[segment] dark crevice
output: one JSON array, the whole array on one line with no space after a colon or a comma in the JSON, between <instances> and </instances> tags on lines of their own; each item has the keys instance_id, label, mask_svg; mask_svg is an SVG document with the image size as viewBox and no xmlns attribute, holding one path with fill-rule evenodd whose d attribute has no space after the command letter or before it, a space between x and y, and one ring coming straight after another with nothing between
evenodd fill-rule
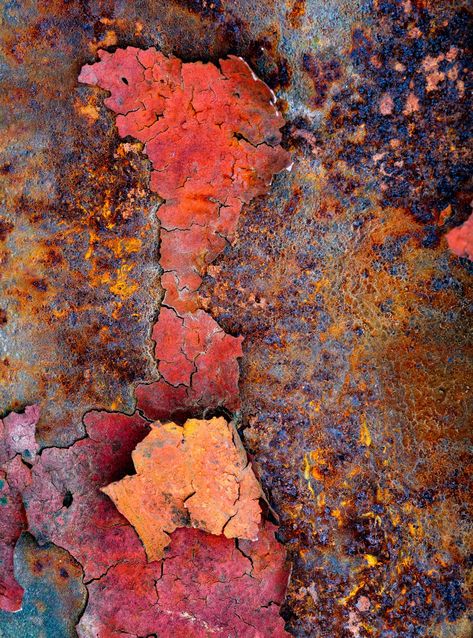
<instances>
[{"instance_id":1,"label":"dark crevice","mask_svg":"<svg viewBox=\"0 0 473 638\"><path fill-rule=\"evenodd\" d=\"M62 503L63 507L68 508L72 505L73 501L73 497L72 493L68 490L67 490L63 498L63 502Z\"/></svg>"}]
</instances>

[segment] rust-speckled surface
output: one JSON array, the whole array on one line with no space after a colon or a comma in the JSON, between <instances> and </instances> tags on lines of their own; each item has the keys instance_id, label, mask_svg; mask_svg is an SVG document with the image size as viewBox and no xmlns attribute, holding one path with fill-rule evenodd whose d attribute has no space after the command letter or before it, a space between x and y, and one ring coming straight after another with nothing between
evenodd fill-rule
<instances>
[{"instance_id":1,"label":"rust-speckled surface","mask_svg":"<svg viewBox=\"0 0 473 638\"><path fill-rule=\"evenodd\" d=\"M472 628L468 572L471 567L471 460L468 456L471 418L471 263L448 252L444 233L467 219L471 209L468 88L470 18L466 2L309 0L122 2L12 1L3 3L1 59L2 93L0 240L0 408L3 414L41 400L41 438L44 445L69 444L83 434L82 415L92 408L132 412L134 386L156 375L151 329L162 293L159 282L156 210L161 201L148 190L149 164L132 141L120 141L102 93L77 84L81 65L94 61L98 47L152 46L187 61L212 60L230 54L241 55L274 91L286 120L283 145L292 153L294 167L276 178L270 194L243 208L235 242L210 269L201 292L206 308L228 333L245 335L241 380L243 437L271 504L280 517L280 535L294 563L284 613L289 631L297 637L469 638Z\"/></svg>"}]
</instances>

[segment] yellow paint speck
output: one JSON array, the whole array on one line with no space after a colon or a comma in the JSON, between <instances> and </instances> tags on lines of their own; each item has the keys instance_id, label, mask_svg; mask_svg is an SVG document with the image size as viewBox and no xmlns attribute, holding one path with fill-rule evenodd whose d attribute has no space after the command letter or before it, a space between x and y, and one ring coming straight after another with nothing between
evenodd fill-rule
<instances>
[{"instance_id":1,"label":"yellow paint speck","mask_svg":"<svg viewBox=\"0 0 473 638\"><path fill-rule=\"evenodd\" d=\"M347 596L338 600L340 604L344 605L352 599L365 584L365 583L366 582L362 581L353 588Z\"/></svg>"},{"instance_id":2,"label":"yellow paint speck","mask_svg":"<svg viewBox=\"0 0 473 638\"><path fill-rule=\"evenodd\" d=\"M313 497L315 497L315 493L311 484L311 466L308 459L307 455L308 454L304 455L304 468L303 466L304 479L306 480L309 490L311 493Z\"/></svg>"},{"instance_id":3,"label":"yellow paint speck","mask_svg":"<svg viewBox=\"0 0 473 638\"><path fill-rule=\"evenodd\" d=\"M376 566L378 564L378 560L376 556L369 554L365 554L364 557L366 561L370 567Z\"/></svg>"},{"instance_id":4,"label":"yellow paint speck","mask_svg":"<svg viewBox=\"0 0 473 638\"><path fill-rule=\"evenodd\" d=\"M372 441L371 435L367 423L365 415L361 415L360 420L360 434L359 441L361 445L368 447L371 445Z\"/></svg>"}]
</instances>

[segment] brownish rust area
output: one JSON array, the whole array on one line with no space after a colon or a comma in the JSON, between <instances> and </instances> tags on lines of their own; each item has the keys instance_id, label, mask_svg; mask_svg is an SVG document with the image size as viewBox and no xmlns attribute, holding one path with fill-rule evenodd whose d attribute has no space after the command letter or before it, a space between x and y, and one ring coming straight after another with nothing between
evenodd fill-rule
<instances>
[{"instance_id":1,"label":"brownish rust area","mask_svg":"<svg viewBox=\"0 0 473 638\"><path fill-rule=\"evenodd\" d=\"M76 61L79 51L68 42L69 32L59 25L47 52L41 37L25 50L21 60L11 59L23 40L31 42L27 23L7 35L3 50L11 64L2 97L2 110L7 116L1 139L4 156L9 158L9 171L2 179L5 187L0 232L3 331L0 386L2 413L38 399L45 409L40 429L45 443L69 442L82 432L81 415L96 404L112 409L131 409L132 383L145 377L149 366L145 344L160 295L158 274L155 212L159 203L147 190L148 166L135 144L118 142L112 122L98 97L76 87ZM47 32L44 21L54 23L54 18L36 18Z\"/></svg>"},{"instance_id":2,"label":"brownish rust area","mask_svg":"<svg viewBox=\"0 0 473 638\"><path fill-rule=\"evenodd\" d=\"M132 145L120 143L98 92L76 85L78 69L101 47L152 45L187 60L215 60L229 53L241 55L276 92L287 121L285 144L294 155L293 172L276 178L271 195L244 210L237 241L211 269L202 293L210 311L228 333L246 335L242 377L244 436L271 502L281 517L282 536L295 563L285 612L289 630L298 637L463 638L470 636L468 576L470 554L468 441L472 404L467 392L472 380L470 327L471 266L448 252L443 234L467 217L471 197L466 96L469 67L467 3L399 1L209 2L175 0L167 3L63 2L8 4L2 29L6 79L2 107L10 99L2 143L2 178L6 186L0 228L3 293L0 320L3 409L40 400L44 405L43 440L68 442L80 432L80 418L87 407L130 409L133 383L150 376L149 332L159 298L153 200L147 188L148 167Z\"/></svg>"}]
</instances>

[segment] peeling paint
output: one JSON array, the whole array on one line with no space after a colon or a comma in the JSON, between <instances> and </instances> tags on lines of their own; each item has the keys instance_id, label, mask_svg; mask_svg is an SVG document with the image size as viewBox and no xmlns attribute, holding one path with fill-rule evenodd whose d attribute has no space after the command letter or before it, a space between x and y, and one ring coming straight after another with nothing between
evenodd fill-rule
<instances>
[{"instance_id":1,"label":"peeling paint","mask_svg":"<svg viewBox=\"0 0 473 638\"><path fill-rule=\"evenodd\" d=\"M190 526L212 534L233 538L257 540L261 516L259 501L262 497L262 492L234 427L222 418L207 420L188 419L182 427L171 422L163 424L157 423L152 426L150 434L136 447L132 455L136 473L104 487L102 491L110 497L120 512L129 520L142 540L149 561L162 559L164 549L171 541L170 535L176 528Z\"/></svg>"}]
</instances>

